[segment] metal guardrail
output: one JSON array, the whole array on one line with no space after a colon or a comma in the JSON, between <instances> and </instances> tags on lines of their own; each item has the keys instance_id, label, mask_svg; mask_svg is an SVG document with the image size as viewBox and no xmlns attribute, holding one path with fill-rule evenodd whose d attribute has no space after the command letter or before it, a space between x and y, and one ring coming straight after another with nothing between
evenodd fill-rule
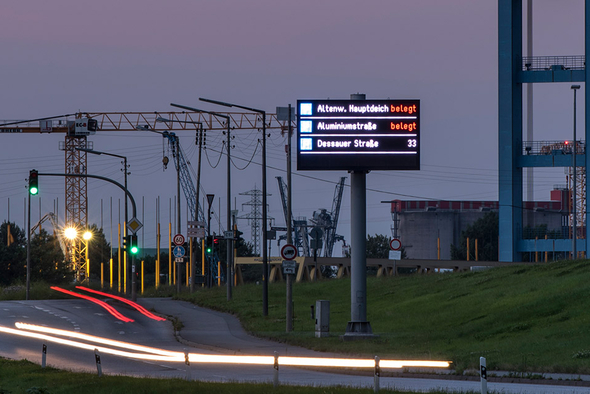
<instances>
[{"instance_id":1,"label":"metal guardrail","mask_svg":"<svg viewBox=\"0 0 590 394\"><path fill-rule=\"evenodd\" d=\"M559 229L551 230L544 229L526 228L522 230L522 239L545 239L545 236L547 236L547 239L569 239L570 237L569 231L569 227Z\"/></svg>"},{"instance_id":2,"label":"metal guardrail","mask_svg":"<svg viewBox=\"0 0 590 394\"><path fill-rule=\"evenodd\" d=\"M522 155L540 155L573 154L573 141L562 140L560 141L523 141ZM586 142L578 140L576 143L576 154L586 154Z\"/></svg>"},{"instance_id":3,"label":"metal guardrail","mask_svg":"<svg viewBox=\"0 0 590 394\"><path fill-rule=\"evenodd\" d=\"M523 71L557 70L585 70L585 55L575 55L573 56L542 56L522 57L522 67Z\"/></svg>"}]
</instances>

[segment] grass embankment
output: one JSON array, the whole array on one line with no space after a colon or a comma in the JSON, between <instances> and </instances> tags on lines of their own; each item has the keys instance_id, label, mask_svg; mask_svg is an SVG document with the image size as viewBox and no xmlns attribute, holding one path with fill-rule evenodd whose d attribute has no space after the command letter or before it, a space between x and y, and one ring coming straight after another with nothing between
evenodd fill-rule
<instances>
[{"instance_id":1,"label":"grass embankment","mask_svg":"<svg viewBox=\"0 0 590 394\"><path fill-rule=\"evenodd\" d=\"M294 284L295 317L293 333L285 334L285 283L269 284L269 316L262 317L262 286L246 285L235 288L232 301L227 302L225 287L197 292L193 294L183 293L179 296L202 306L235 314L241 321L246 330L260 336L319 350L385 358L433 359L454 361L456 370L478 367L480 355L487 357L488 369L520 371L590 373L590 260L492 269L476 272L379 278L370 277L367 284L368 306L368 319L378 339L355 342L343 342L338 336L343 334L350 316L350 281L345 279ZM310 305L321 299L330 300L330 338L314 338L314 321L311 317Z\"/></svg>"},{"instance_id":2,"label":"grass embankment","mask_svg":"<svg viewBox=\"0 0 590 394\"><path fill-rule=\"evenodd\" d=\"M179 379L146 379L117 376L105 376L99 377L95 374L75 373L63 371L51 368L43 368L27 361L10 361L0 358L0 394L18 394L22 393L35 394L65 394L74 393L97 394L166 393L236 394L234 393L247 394L281 393L290 394L367 394L372 393L374 389L358 389L338 387L334 388L322 388L281 386L278 391L270 384L207 383L195 381L191 382ZM381 392L399 394L410 394L405 391L391 391L385 389ZM444 393L436 391L431 393Z\"/></svg>"}]
</instances>

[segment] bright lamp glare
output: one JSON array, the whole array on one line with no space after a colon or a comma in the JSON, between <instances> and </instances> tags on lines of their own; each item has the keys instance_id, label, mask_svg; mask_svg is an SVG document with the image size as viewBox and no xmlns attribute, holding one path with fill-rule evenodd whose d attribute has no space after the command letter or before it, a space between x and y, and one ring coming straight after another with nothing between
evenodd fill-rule
<instances>
[{"instance_id":1,"label":"bright lamp glare","mask_svg":"<svg viewBox=\"0 0 590 394\"><path fill-rule=\"evenodd\" d=\"M64 231L64 233L65 237L72 240L76 238L77 236L77 230L74 228L66 228Z\"/></svg>"},{"instance_id":2,"label":"bright lamp glare","mask_svg":"<svg viewBox=\"0 0 590 394\"><path fill-rule=\"evenodd\" d=\"M90 240L92 237L92 233L88 231L86 231L83 235L83 239L86 240Z\"/></svg>"}]
</instances>

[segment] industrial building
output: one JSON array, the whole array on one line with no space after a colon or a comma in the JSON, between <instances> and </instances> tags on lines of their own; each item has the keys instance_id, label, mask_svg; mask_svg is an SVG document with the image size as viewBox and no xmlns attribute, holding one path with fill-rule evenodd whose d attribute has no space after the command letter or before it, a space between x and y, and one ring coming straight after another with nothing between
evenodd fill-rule
<instances>
[{"instance_id":1,"label":"industrial building","mask_svg":"<svg viewBox=\"0 0 590 394\"><path fill-rule=\"evenodd\" d=\"M401 240L408 259L451 259L451 244L459 245L462 231L489 212L499 212L499 201L453 201L415 200L409 201L395 200L391 202L392 230L393 237ZM534 229L545 226L549 233L548 239L570 239L571 231L569 226L570 202L568 189L564 186L555 188L551 193L550 201L523 202L523 227L519 229L521 238L534 243L540 238L544 239L546 231L542 236Z\"/></svg>"}]
</instances>

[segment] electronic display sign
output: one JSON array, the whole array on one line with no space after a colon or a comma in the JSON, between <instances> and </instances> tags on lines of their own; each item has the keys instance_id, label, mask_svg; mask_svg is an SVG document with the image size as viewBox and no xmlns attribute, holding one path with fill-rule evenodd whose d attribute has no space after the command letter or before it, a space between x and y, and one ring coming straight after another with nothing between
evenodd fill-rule
<instances>
[{"instance_id":1,"label":"electronic display sign","mask_svg":"<svg viewBox=\"0 0 590 394\"><path fill-rule=\"evenodd\" d=\"M297 170L420 170L420 100L298 100Z\"/></svg>"}]
</instances>

